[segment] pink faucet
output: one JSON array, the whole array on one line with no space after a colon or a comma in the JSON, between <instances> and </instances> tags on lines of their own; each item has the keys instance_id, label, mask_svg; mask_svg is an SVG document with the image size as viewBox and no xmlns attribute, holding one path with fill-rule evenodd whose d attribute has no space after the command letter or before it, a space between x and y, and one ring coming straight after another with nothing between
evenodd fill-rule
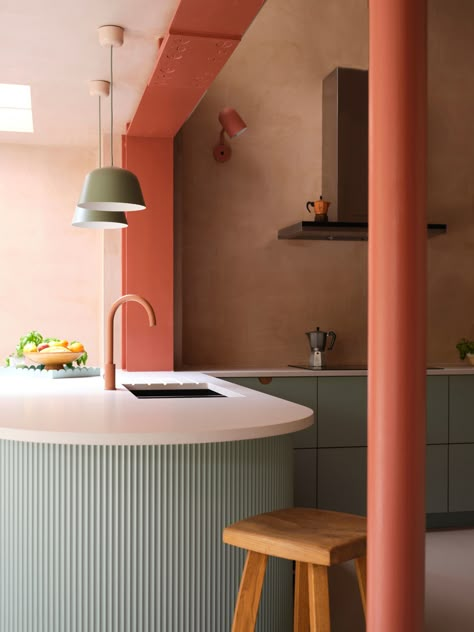
<instances>
[{"instance_id":1,"label":"pink faucet","mask_svg":"<svg viewBox=\"0 0 474 632\"><path fill-rule=\"evenodd\" d=\"M120 305L126 302L131 301L141 304L148 313L149 323L151 327L156 325L156 318L153 308L147 300L135 294L127 294L116 300L111 307L108 315L106 328L105 357L104 375L105 381L105 390L115 390L115 365L113 362L113 326L115 313Z\"/></svg>"}]
</instances>

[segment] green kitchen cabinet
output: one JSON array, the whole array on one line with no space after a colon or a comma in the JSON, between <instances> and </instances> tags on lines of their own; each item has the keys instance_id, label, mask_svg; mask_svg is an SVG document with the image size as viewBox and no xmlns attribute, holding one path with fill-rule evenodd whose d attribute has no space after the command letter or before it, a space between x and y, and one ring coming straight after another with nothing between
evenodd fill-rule
<instances>
[{"instance_id":1,"label":"green kitchen cabinet","mask_svg":"<svg viewBox=\"0 0 474 632\"><path fill-rule=\"evenodd\" d=\"M322 448L317 451L317 478L318 488L317 502L319 508L366 515L367 503L367 449L360 447L354 448ZM443 513L448 511L448 445L433 445L426 448L426 513Z\"/></svg>"},{"instance_id":2,"label":"green kitchen cabinet","mask_svg":"<svg viewBox=\"0 0 474 632\"><path fill-rule=\"evenodd\" d=\"M449 443L470 443L474 442L474 375L455 375L449 377Z\"/></svg>"},{"instance_id":3,"label":"green kitchen cabinet","mask_svg":"<svg viewBox=\"0 0 474 632\"><path fill-rule=\"evenodd\" d=\"M362 447L367 445L367 378L363 376L356 376L352 377L318 377L318 406L317 410L318 426L318 447Z\"/></svg>"},{"instance_id":4,"label":"green kitchen cabinet","mask_svg":"<svg viewBox=\"0 0 474 632\"><path fill-rule=\"evenodd\" d=\"M315 411L317 407L317 377L282 377L272 378L270 383L266 384L262 384L258 378L250 377L233 377L224 379L230 382L277 397L308 407ZM317 421L315 416L314 424L305 430L294 433L293 438L293 444L295 448L316 448L317 444Z\"/></svg>"},{"instance_id":5,"label":"green kitchen cabinet","mask_svg":"<svg viewBox=\"0 0 474 632\"><path fill-rule=\"evenodd\" d=\"M458 444L449 446L449 512L459 512L474 511L474 444Z\"/></svg>"},{"instance_id":6,"label":"green kitchen cabinet","mask_svg":"<svg viewBox=\"0 0 474 632\"><path fill-rule=\"evenodd\" d=\"M318 447L354 447L367 445L367 377L323 377L318 379ZM446 444L448 440L448 392L449 384L447 376L427 376L427 444Z\"/></svg>"},{"instance_id":7,"label":"green kitchen cabinet","mask_svg":"<svg viewBox=\"0 0 474 632\"><path fill-rule=\"evenodd\" d=\"M269 385L261 384L257 378L232 378L228 380L314 409L317 422L310 429L294 434L295 505L305 506L366 515L367 457L367 378L363 376L321 376L314 377L291 377L273 378ZM437 526L454 526L460 519L463 527L474 524L474 418L474 374L452 375L427 375L426 392L426 512L435 516ZM461 518L452 517L456 511Z\"/></svg>"},{"instance_id":8,"label":"green kitchen cabinet","mask_svg":"<svg viewBox=\"0 0 474 632\"><path fill-rule=\"evenodd\" d=\"M309 449L298 449L294 451L294 505L298 507L308 507L315 508L317 505L317 450L313 448Z\"/></svg>"},{"instance_id":9,"label":"green kitchen cabinet","mask_svg":"<svg viewBox=\"0 0 474 632\"><path fill-rule=\"evenodd\" d=\"M426 513L444 513L448 511L448 445L428 445L426 448L426 493L425 497L426 507Z\"/></svg>"},{"instance_id":10,"label":"green kitchen cabinet","mask_svg":"<svg viewBox=\"0 0 474 632\"><path fill-rule=\"evenodd\" d=\"M318 449L317 462L317 504L320 509L338 511L362 515L366 515L367 491L367 449L363 447L345 447L341 448L324 448Z\"/></svg>"},{"instance_id":11,"label":"green kitchen cabinet","mask_svg":"<svg viewBox=\"0 0 474 632\"><path fill-rule=\"evenodd\" d=\"M426 432L427 440L427 444L447 444L449 440L449 426L448 422L449 406L449 376L428 376L426 386L426 423L427 427Z\"/></svg>"}]
</instances>

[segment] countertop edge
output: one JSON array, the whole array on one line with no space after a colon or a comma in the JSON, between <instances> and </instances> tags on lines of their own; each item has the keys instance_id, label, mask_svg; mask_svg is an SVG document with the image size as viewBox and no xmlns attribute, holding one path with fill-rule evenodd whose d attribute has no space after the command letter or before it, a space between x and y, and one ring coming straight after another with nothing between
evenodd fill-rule
<instances>
[{"instance_id":1,"label":"countertop edge","mask_svg":"<svg viewBox=\"0 0 474 632\"><path fill-rule=\"evenodd\" d=\"M138 400L117 382L117 391L104 391L100 377L84 378L75 382L71 380L38 380L16 377L6 377L0 392L2 399L2 420L0 424L0 440L48 444L118 446L163 445L218 443L269 438L304 430L315 422L313 411L309 408L196 372L142 372L130 373L119 371L120 384L126 383L155 382L168 384L206 381L219 391L227 393L227 399L190 399Z\"/></svg>"},{"instance_id":2,"label":"countertop edge","mask_svg":"<svg viewBox=\"0 0 474 632\"><path fill-rule=\"evenodd\" d=\"M96 433L98 434L43 431L36 431L28 429L13 429L0 427L0 441L14 441L24 443L93 446L139 446L220 443L264 439L289 434L303 430L311 426L314 422L314 416L308 408L311 414L298 420L275 425L241 429L231 429L220 432L214 429L211 433L213 438L206 436L205 431L193 433L187 432L185 441L180 433L143 433L139 435L131 433L114 434Z\"/></svg>"}]
</instances>

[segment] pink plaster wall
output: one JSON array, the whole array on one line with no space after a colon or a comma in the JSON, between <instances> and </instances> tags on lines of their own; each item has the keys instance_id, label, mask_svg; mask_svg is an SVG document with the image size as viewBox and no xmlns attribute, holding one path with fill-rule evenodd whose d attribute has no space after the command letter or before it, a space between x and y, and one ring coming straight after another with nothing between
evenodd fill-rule
<instances>
[{"instance_id":1,"label":"pink plaster wall","mask_svg":"<svg viewBox=\"0 0 474 632\"><path fill-rule=\"evenodd\" d=\"M277 241L277 229L309 217L304 204L320 195L321 157L321 79L337 65L368 66L366 1L362 0L319 2L272 0L265 4L241 43L182 131L182 270L183 312L182 361L184 366L275 366L307 360L308 350L305 332L317 326L335 330L338 336L332 357L333 362L363 360L366 353L366 283L367 245L360 243L337 244L303 241ZM248 131L231 142L233 155L229 163L217 164L212 155L212 148L219 138L218 111L225 106L235 107L248 125Z\"/></svg>"},{"instance_id":2,"label":"pink plaster wall","mask_svg":"<svg viewBox=\"0 0 474 632\"><path fill-rule=\"evenodd\" d=\"M337 331L338 339L330 358L334 364L366 361L367 329L367 244L277 241L277 229L309 217L304 204L319 195L321 183L321 81L336 65L368 68L367 0L319 2L272 0L266 3L237 49L180 133L179 191L182 202L175 208L180 233L182 312L182 355L178 365L193 367L220 366L277 366L307 359L307 343L304 332L316 326ZM447 223L449 233L428 241L428 362L457 363L456 342L462 336L474 337L474 284L472 274L474 235L474 194L472 172L474 161L474 84L469 80L474 49L474 5L468 0L452 3L429 0L429 115L428 220ZM233 153L230 163L216 164L211 151L218 138L217 114L223 106L234 106L248 124L248 132L231 142ZM411 335L408 331L402 351L409 354Z\"/></svg>"},{"instance_id":3,"label":"pink plaster wall","mask_svg":"<svg viewBox=\"0 0 474 632\"><path fill-rule=\"evenodd\" d=\"M99 340L102 285L102 255L103 241L100 232L73 228L70 223L85 174L96 166L96 153L85 149L1 144L0 149L0 192L2 223L0 235L0 365L9 353L13 351L20 336L32 329L37 329L45 335L81 340L89 353L89 364L97 367L100 357Z\"/></svg>"}]
</instances>

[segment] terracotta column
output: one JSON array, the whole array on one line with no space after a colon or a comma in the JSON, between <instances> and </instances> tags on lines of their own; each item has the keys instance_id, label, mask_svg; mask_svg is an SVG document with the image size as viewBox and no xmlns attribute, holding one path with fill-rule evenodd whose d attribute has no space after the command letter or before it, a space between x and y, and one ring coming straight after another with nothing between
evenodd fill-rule
<instances>
[{"instance_id":1,"label":"terracotta column","mask_svg":"<svg viewBox=\"0 0 474 632\"><path fill-rule=\"evenodd\" d=\"M128 136L123 139L123 165L135 173L139 179L147 206L146 210L127 213L128 228L122 232L122 294L137 294L149 301L155 311L157 326L150 328L143 310L132 304L127 304L122 313L122 368L132 371L153 370L173 371L173 280L174 274L173 251L173 138L153 138Z\"/></svg>"},{"instance_id":2,"label":"terracotta column","mask_svg":"<svg viewBox=\"0 0 474 632\"><path fill-rule=\"evenodd\" d=\"M370 0L369 135L369 459L368 468L368 597L367 632L421 632L423 628L424 594L424 532L425 426L426 238L426 59L426 0Z\"/></svg>"}]
</instances>

